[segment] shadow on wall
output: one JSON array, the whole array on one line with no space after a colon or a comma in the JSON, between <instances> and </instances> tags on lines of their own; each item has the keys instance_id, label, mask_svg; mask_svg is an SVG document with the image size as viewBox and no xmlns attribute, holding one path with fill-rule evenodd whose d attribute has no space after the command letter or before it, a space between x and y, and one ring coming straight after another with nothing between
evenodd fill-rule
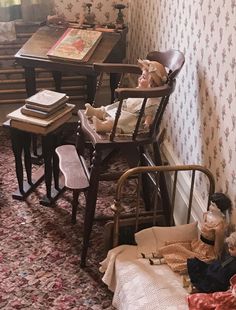
<instances>
[{"instance_id":1,"label":"shadow on wall","mask_svg":"<svg viewBox=\"0 0 236 310\"><path fill-rule=\"evenodd\" d=\"M209 169L213 174L215 178L216 184L216 190L224 193L228 196L229 188L229 183L227 179L224 183L224 178L220 175L225 172L226 174L227 165L229 165L229 162L227 162L224 155L223 143L224 136L219 134L221 129L220 126L222 117L224 122L224 116L222 112L219 105L217 105L217 98L213 91L207 76L206 68L198 66L198 81L199 85L198 94L198 113L197 118L199 121L199 140L200 148L199 161ZM233 207L231 218L231 223L236 225L236 209ZM227 136L227 131L223 133Z\"/></svg>"}]
</instances>

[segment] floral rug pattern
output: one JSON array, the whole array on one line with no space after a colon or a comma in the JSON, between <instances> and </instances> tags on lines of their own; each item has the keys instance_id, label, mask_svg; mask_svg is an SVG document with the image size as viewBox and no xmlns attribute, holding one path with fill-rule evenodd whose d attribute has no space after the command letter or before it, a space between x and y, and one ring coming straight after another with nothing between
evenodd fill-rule
<instances>
[{"instance_id":1,"label":"floral rug pattern","mask_svg":"<svg viewBox=\"0 0 236 310\"><path fill-rule=\"evenodd\" d=\"M14 309L61 310L114 309L111 305L113 295L101 281L102 274L98 270L100 261L105 258L103 230L104 223L100 222L96 223L93 228L87 262L87 266L84 270L80 268L80 255L82 240L84 205L83 193L80 198L80 204L77 214L77 221L76 225L71 225L71 208L72 192L66 191L58 200L54 208L39 205L39 199L45 192L43 183L24 201L13 200L11 195L17 189L14 161L9 134L6 129L1 129L0 134L1 147L0 156L0 309L10 310ZM99 189L100 193L97 204L97 212L108 212L114 197L115 183L103 182Z\"/></svg>"}]
</instances>

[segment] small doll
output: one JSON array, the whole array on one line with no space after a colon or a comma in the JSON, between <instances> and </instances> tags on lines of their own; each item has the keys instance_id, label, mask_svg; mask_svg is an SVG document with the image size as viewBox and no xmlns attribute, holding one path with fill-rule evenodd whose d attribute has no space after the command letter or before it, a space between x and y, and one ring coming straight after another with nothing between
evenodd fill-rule
<instances>
[{"instance_id":1,"label":"small doll","mask_svg":"<svg viewBox=\"0 0 236 310\"><path fill-rule=\"evenodd\" d=\"M225 241L227 245L228 251L223 254L221 259L218 259L208 264L202 261L197 258L188 259L187 264L189 277L192 284L197 290L199 292L207 293L211 293L219 291L224 291L228 290L230 283L230 278L236 274L236 232L232 232L229 237L227 237Z\"/></svg>"},{"instance_id":2,"label":"small doll","mask_svg":"<svg viewBox=\"0 0 236 310\"><path fill-rule=\"evenodd\" d=\"M85 113L88 117L91 117L96 131L102 133L108 133L112 130L119 102L116 102L110 105L97 108L92 107L89 103L84 104L86 108ZM140 66L142 70L142 74L138 80L138 84L137 88L147 88L160 86L164 84L167 80L167 73L163 65L155 61L143 60L138 60ZM119 133L129 134L134 130L137 120L138 114L142 106L143 98L129 98L123 101L121 113L118 123L117 128ZM150 126L153 120L153 116L155 115L159 102L158 98L148 98L145 109L145 117L143 121L143 128L146 129Z\"/></svg>"},{"instance_id":3,"label":"small doll","mask_svg":"<svg viewBox=\"0 0 236 310\"><path fill-rule=\"evenodd\" d=\"M231 209L231 201L225 194L221 193L214 193L211 197L211 204L208 211L203 214L203 221L200 226L200 238L195 240L189 240L189 242L177 242L170 244L166 245L159 249L160 254L163 256L166 262L171 268L172 270L183 274L187 272L187 259L196 257L198 259L208 263L220 257L223 249L225 235L226 225L226 220L225 211Z\"/></svg>"}]
</instances>

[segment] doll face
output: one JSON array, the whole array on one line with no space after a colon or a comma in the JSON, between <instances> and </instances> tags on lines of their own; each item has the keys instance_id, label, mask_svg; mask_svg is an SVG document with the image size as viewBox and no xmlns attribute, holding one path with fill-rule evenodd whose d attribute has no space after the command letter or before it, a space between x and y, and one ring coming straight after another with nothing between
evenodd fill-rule
<instances>
[{"instance_id":1,"label":"doll face","mask_svg":"<svg viewBox=\"0 0 236 310\"><path fill-rule=\"evenodd\" d=\"M236 257L236 247L229 244L228 247L228 249L230 256Z\"/></svg>"},{"instance_id":2,"label":"doll face","mask_svg":"<svg viewBox=\"0 0 236 310\"><path fill-rule=\"evenodd\" d=\"M149 82L150 84L150 76L149 72L145 69L142 71L142 75L139 77L138 82L138 87L141 88L146 88L150 87Z\"/></svg>"}]
</instances>

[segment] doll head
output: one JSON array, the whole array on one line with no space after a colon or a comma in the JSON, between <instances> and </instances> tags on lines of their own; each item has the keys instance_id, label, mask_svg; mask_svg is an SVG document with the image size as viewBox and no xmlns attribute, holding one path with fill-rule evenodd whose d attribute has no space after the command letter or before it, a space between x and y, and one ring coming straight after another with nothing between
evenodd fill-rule
<instances>
[{"instance_id":1,"label":"doll head","mask_svg":"<svg viewBox=\"0 0 236 310\"><path fill-rule=\"evenodd\" d=\"M151 77L150 74L147 69L143 69L142 72L143 73L139 76L138 81L138 88L146 88L151 87L150 82Z\"/></svg>"},{"instance_id":2,"label":"doll head","mask_svg":"<svg viewBox=\"0 0 236 310\"><path fill-rule=\"evenodd\" d=\"M164 85L162 84L166 83L168 75L164 66L158 62L157 61L153 61L138 59L138 63L142 71L146 70L149 74L149 87L154 87Z\"/></svg>"},{"instance_id":3,"label":"doll head","mask_svg":"<svg viewBox=\"0 0 236 310\"><path fill-rule=\"evenodd\" d=\"M227 239L225 240L228 247L229 254L234 257L236 257L236 232L232 232L229 236L230 237L225 238Z\"/></svg>"},{"instance_id":4,"label":"doll head","mask_svg":"<svg viewBox=\"0 0 236 310\"><path fill-rule=\"evenodd\" d=\"M232 207L232 205L231 201L226 195L222 193L217 192L213 194L212 194L210 198L211 202L224 214L225 214L227 210L230 212Z\"/></svg>"}]
</instances>

